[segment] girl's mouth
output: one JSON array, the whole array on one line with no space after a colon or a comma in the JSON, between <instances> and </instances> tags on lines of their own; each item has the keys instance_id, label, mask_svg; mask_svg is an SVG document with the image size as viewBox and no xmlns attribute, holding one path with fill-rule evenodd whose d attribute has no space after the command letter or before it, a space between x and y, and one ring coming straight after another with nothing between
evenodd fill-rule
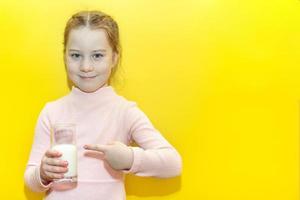
<instances>
[{"instance_id":1,"label":"girl's mouth","mask_svg":"<svg viewBox=\"0 0 300 200\"><path fill-rule=\"evenodd\" d=\"M95 78L97 76L81 76L79 75L80 78L84 80L91 80Z\"/></svg>"}]
</instances>

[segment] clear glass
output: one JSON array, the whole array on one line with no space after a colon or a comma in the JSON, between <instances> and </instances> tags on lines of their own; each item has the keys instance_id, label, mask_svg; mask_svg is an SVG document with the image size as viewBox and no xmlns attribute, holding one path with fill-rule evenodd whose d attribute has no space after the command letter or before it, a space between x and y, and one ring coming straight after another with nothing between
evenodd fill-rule
<instances>
[{"instance_id":1,"label":"clear glass","mask_svg":"<svg viewBox=\"0 0 300 200\"><path fill-rule=\"evenodd\" d=\"M77 182L77 157L76 136L76 125L71 123L58 123L53 125L51 133L51 149L57 150L58 151L62 153L61 160L64 160L68 162L68 171L64 174L64 178L58 179L54 179L53 182L56 183L64 183Z\"/></svg>"}]
</instances>

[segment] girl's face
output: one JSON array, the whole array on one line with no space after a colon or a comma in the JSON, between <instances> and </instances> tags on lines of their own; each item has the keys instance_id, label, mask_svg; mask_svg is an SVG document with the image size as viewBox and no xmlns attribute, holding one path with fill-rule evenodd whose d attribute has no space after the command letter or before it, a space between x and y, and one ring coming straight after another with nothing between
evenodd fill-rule
<instances>
[{"instance_id":1,"label":"girl's face","mask_svg":"<svg viewBox=\"0 0 300 200\"><path fill-rule=\"evenodd\" d=\"M117 61L117 54L113 52L111 47L108 41L105 30L101 29L97 29L93 30L87 27L82 27L77 29L73 29L70 31L68 40L66 48L65 59L64 57L68 76L75 85L75 86L85 92L93 92L105 85L107 85L108 80L110 76L112 67L114 67Z\"/></svg>"}]
</instances>

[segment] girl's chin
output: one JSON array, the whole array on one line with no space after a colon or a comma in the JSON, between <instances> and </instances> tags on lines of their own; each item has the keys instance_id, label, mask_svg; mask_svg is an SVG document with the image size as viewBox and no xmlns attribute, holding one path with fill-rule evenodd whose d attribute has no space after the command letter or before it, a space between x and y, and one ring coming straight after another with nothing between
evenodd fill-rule
<instances>
[{"instance_id":1,"label":"girl's chin","mask_svg":"<svg viewBox=\"0 0 300 200\"><path fill-rule=\"evenodd\" d=\"M97 90L101 87L103 86L101 85L105 85L105 83L103 84L92 85L88 84L76 84L76 88L77 86L81 91L89 93L95 92Z\"/></svg>"}]
</instances>

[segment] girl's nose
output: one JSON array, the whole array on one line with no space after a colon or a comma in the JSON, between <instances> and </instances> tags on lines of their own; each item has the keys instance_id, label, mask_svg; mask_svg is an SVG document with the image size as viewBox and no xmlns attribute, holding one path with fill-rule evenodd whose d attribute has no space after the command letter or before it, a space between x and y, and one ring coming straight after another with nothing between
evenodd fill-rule
<instances>
[{"instance_id":1,"label":"girl's nose","mask_svg":"<svg viewBox=\"0 0 300 200\"><path fill-rule=\"evenodd\" d=\"M83 72L88 72L93 71L94 68L92 67L94 66L90 65L92 64L86 61L84 61L80 66L80 70Z\"/></svg>"},{"instance_id":2,"label":"girl's nose","mask_svg":"<svg viewBox=\"0 0 300 200\"><path fill-rule=\"evenodd\" d=\"M81 67L80 66L80 70L83 72L88 72L93 71L93 67L89 65L85 65Z\"/></svg>"}]
</instances>

